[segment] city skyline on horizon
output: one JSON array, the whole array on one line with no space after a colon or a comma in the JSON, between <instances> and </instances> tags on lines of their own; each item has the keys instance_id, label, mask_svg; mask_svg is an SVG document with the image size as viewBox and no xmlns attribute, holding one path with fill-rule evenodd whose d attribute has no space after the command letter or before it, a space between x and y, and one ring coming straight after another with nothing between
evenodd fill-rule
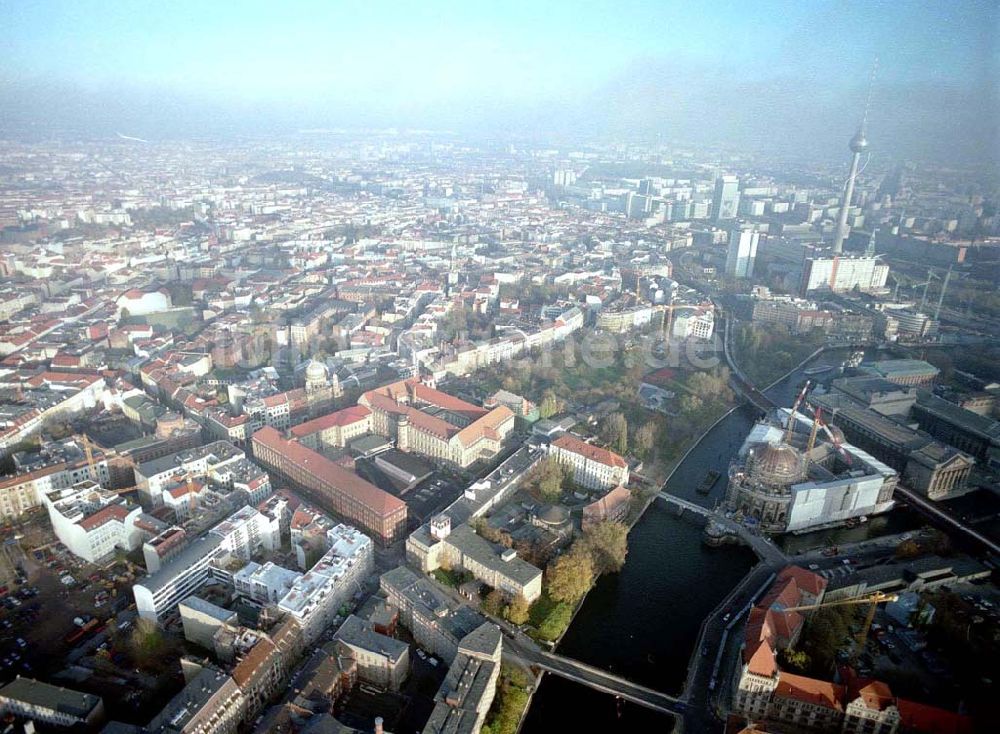
<instances>
[{"instance_id":1,"label":"city skyline on horizon","mask_svg":"<svg viewBox=\"0 0 1000 734\"><path fill-rule=\"evenodd\" d=\"M881 58L870 123L871 136L884 156L988 161L995 155L997 51L991 37L997 9L990 3L972 1L945 6L928 3L763 3L747 9L727 2L696 10L672 3L596 4L580 10L559 2L542 9L521 2L499 9L440 3L402 10L377 4L303 2L277 9L255 4L238 14L224 7L176 3L164 8L132 4L78 6L60 2L6 5L0 11L8 31L2 43L9 62L0 80L0 99L8 111L0 133L9 136L52 132L168 138L241 133L281 133L310 128L422 128L483 135L503 133L557 137L657 136L698 145L727 145L756 152L813 149L824 157L844 149L861 116L873 57Z\"/></svg>"}]
</instances>

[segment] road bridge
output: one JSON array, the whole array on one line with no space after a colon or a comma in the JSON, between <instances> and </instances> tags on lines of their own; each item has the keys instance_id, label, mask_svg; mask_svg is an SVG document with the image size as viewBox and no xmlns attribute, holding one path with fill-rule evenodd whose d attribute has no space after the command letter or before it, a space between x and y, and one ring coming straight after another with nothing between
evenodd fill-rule
<instances>
[{"instance_id":1,"label":"road bridge","mask_svg":"<svg viewBox=\"0 0 1000 734\"><path fill-rule=\"evenodd\" d=\"M1000 556L1000 545L973 528L967 523L916 492L910 489L897 485L894 491L894 497L903 501L938 524L952 530L957 531L968 539L973 541L987 549L995 555Z\"/></svg>"}]
</instances>

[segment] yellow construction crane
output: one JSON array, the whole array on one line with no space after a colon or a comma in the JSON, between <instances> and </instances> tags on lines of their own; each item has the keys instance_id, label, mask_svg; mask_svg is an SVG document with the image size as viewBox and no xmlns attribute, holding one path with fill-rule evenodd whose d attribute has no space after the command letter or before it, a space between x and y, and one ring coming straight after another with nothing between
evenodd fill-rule
<instances>
[{"instance_id":1,"label":"yellow construction crane","mask_svg":"<svg viewBox=\"0 0 1000 734\"><path fill-rule=\"evenodd\" d=\"M895 601L898 599L898 594L880 592L876 592L869 595L808 605L804 605L786 608L785 612L798 611L810 611L822 608L841 606L858 606L868 604L869 608L863 625L856 637L856 644L852 661L864 650L875 613L878 604Z\"/></svg>"},{"instance_id":2,"label":"yellow construction crane","mask_svg":"<svg viewBox=\"0 0 1000 734\"><path fill-rule=\"evenodd\" d=\"M93 452L93 444L89 437L84 433L77 434L77 438L84 448L85 457L88 467L91 479L98 482L98 474L95 470L95 464Z\"/></svg>"},{"instance_id":3,"label":"yellow construction crane","mask_svg":"<svg viewBox=\"0 0 1000 734\"><path fill-rule=\"evenodd\" d=\"M85 459L88 467L90 478L99 484L103 484L100 480L100 472L98 471L94 455L94 444L88 436L84 433L80 433L75 436L84 449ZM127 487L114 489L104 488L115 494L123 494L135 491L135 484ZM99 452L101 447L98 447Z\"/></svg>"}]
</instances>

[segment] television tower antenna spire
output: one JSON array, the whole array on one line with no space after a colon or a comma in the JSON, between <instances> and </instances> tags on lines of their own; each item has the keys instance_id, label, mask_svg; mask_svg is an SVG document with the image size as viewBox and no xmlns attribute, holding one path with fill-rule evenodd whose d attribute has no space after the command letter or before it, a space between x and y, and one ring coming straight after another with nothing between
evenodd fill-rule
<instances>
[{"instance_id":1,"label":"television tower antenna spire","mask_svg":"<svg viewBox=\"0 0 1000 734\"><path fill-rule=\"evenodd\" d=\"M872 70L863 116L859 127L849 144L852 155L850 170L848 177L845 182L834 237L833 252L840 255L843 251L843 243L847 236L848 228L847 220L850 207L852 202L855 180L859 173L859 166L861 154L867 151L869 144L866 136L868 119L874 83L878 62L876 57Z\"/></svg>"},{"instance_id":2,"label":"television tower antenna spire","mask_svg":"<svg viewBox=\"0 0 1000 734\"><path fill-rule=\"evenodd\" d=\"M874 58L871 72L862 121L860 126L862 131L866 130L871 104L875 80L877 74L879 62L877 54Z\"/></svg>"}]
</instances>

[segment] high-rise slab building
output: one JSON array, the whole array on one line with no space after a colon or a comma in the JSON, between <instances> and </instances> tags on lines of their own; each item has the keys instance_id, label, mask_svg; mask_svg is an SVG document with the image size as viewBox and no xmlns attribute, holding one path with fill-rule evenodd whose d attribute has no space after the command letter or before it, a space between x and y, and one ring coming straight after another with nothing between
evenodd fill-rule
<instances>
[{"instance_id":1,"label":"high-rise slab building","mask_svg":"<svg viewBox=\"0 0 1000 734\"><path fill-rule=\"evenodd\" d=\"M737 216L740 198L738 177L730 175L725 175L716 179L713 200L712 215L716 222L733 219Z\"/></svg>"},{"instance_id":2,"label":"high-rise slab building","mask_svg":"<svg viewBox=\"0 0 1000 734\"><path fill-rule=\"evenodd\" d=\"M752 277L759 236L757 232L741 230L734 230L730 232L725 270L727 276L733 278L747 279Z\"/></svg>"}]
</instances>

